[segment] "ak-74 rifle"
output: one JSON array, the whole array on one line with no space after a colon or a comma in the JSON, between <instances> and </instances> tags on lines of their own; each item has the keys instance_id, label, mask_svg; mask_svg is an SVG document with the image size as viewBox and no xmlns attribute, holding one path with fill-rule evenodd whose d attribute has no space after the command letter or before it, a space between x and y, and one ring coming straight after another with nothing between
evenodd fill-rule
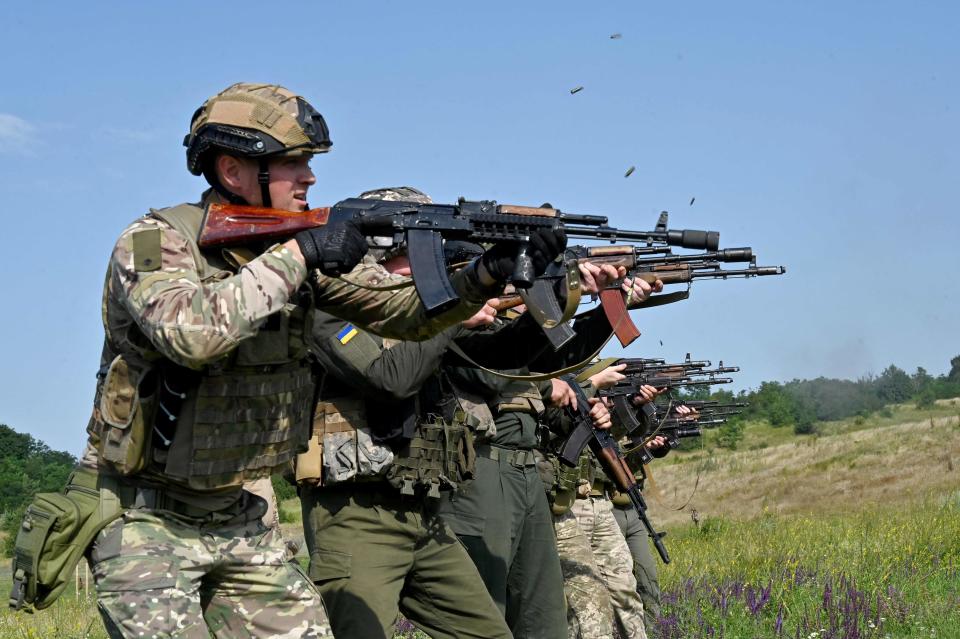
<instances>
[{"instance_id":1,"label":"ak-74 rifle","mask_svg":"<svg viewBox=\"0 0 960 639\"><path fill-rule=\"evenodd\" d=\"M646 513L647 507L635 477L617 443L608 430L602 430L594 428L589 412L590 408L587 397L573 375L566 375L560 378L569 384L577 398L577 407L574 413L574 428L562 445L558 455L561 462L571 467L576 466L584 449L589 446L603 470L619 492L627 495L654 544L660 557L665 564L671 561L662 540L664 533L656 532Z\"/></svg>"},{"instance_id":2,"label":"ak-74 rifle","mask_svg":"<svg viewBox=\"0 0 960 639\"><path fill-rule=\"evenodd\" d=\"M329 207L296 212L228 204L211 204L206 212L199 238L200 247L226 246L289 237L302 230L340 221L353 220L367 236L393 237L395 243L406 241L415 286L427 314L437 314L457 304L459 299L449 280L442 250L442 239L454 239L478 242L513 242L517 244L518 257L511 281L515 288L529 292L528 306L541 311L542 318L563 317L556 298L546 284L537 285L532 261L527 253L527 240L536 228L562 228L569 237L614 241L621 240L657 243L695 249L716 249L720 234L709 231L656 229L652 231L623 230L608 226L606 216L570 214L548 206L534 207L499 204L493 201L468 201L462 198L455 204L430 204L350 198Z\"/></svg>"},{"instance_id":3,"label":"ak-74 rifle","mask_svg":"<svg viewBox=\"0 0 960 639\"><path fill-rule=\"evenodd\" d=\"M783 266L758 266L751 247L734 248L721 250L715 245L708 246L708 253L674 255L669 247L657 246L648 242L646 246L622 245L594 247L580 246L568 246L563 260L552 263L539 279L555 282L569 276L572 265L585 262L626 268L628 278L641 279L652 285L658 280L665 284L690 283L698 279L723 279L778 275L785 273ZM629 316L619 281L599 294L602 307L621 345L625 347L641 334ZM689 290L650 297L642 306L649 307L675 302L688 298ZM553 343L562 343L573 335L565 325L551 327L544 324L547 335ZM497 308L508 308L521 302L516 297L502 296ZM750 265L742 269L722 269L721 263L746 262ZM656 229L666 229L668 214L662 211Z\"/></svg>"},{"instance_id":4,"label":"ak-74 rifle","mask_svg":"<svg viewBox=\"0 0 960 639\"><path fill-rule=\"evenodd\" d=\"M725 366L721 360L718 367L711 369L711 361L694 361L688 353L684 362L672 364L664 363L648 363L648 360L625 358L617 361L612 364L627 363L627 368L621 373L627 376L612 387L599 392L601 396L611 398L613 405L613 414L629 434L642 426L644 422L639 418L630 398L638 393L641 386L648 385L661 389L673 390L688 386L699 386L732 383L732 378L716 376L740 371L738 366ZM647 423L656 417L656 404L644 403L640 408Z\"/></svg>"}]
</instances>

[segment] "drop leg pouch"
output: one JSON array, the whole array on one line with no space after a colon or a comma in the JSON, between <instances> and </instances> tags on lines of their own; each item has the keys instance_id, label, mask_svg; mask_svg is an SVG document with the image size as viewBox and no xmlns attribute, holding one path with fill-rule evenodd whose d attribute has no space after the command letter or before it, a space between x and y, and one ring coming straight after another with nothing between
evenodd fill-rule
<instances>
[{"instance_id":1,"label":"drop leg pouch","mask_svg":"<svg viewBox=\"0 0 960 639\"><path fill-rule=\"evenodd\" d=\"M74 569L99 531L122 513L116 490L116 482L91 470L78 468L71 475L63 491L56 493L38 493L27 508L17 535L13 558L13 584L9 604L12 609L45 609L53 603L72 579Z\"/></svg>"}]
</instances>

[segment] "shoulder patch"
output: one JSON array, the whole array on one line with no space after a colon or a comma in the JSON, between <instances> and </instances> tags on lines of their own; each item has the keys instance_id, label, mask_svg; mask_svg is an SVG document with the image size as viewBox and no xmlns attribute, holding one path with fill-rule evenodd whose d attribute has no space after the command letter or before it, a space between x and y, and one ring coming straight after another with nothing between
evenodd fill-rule
<instances>
[{"instance_id":1,"label":"shoulder patch","mask_svg":"<svg viewBox=\"0 0 960 639\"><path fill-rule=\"evenodd\" d=\"M348 324L336 334L336 337L341 344L347 344L352 338L358 334L358 330L352 324Z\"/></svg>"},{"instance_id":2,"label":"shoulder patch","mask_svg":"<svg viewBox=\"0 0 960 639\"><path fill-rule=\"evenodd\" d=\"M137 230L132 235L132 246L134 269L139 272L146 272L160 270L162 263L161 240L161 229L156 227Z\"/></svg>"},{"instance_id":3,"label":"shoulder patch","mask_svg":"<svg viewBox=\"0 0 960 639\"><path fill-rule=\"evenodd\" d=\"M374 337L368 333L360 330L351 324L346 324L342 329L328 338L332 344L329 348L336 349L338 357L361 372L380 356L382 350L380 345Z\"/></svg>"}]
</instances>

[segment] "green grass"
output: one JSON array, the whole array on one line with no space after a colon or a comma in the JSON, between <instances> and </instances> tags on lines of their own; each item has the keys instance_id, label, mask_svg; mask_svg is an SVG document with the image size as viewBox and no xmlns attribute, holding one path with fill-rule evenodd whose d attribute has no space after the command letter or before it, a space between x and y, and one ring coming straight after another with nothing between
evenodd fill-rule
<instances>
[{"instance_id":1,"label":"green grass","mask_svg":"<svg viewBox=\"0 0 960 639\"><path fill-rule=\"evenodd\" d=\"M843 515L815 516L782 516L767 514L747 522L716 518L706 519L697 530L692 524L672 529L668 540L673 562L660 571L665 600L662 637L712 636L736 637L808 637L815 631L819 638L960 637L960 491L949 495L899 507L871 508ZM770 598L760 605L765 591Z\"/></svg>"}]
</instances>

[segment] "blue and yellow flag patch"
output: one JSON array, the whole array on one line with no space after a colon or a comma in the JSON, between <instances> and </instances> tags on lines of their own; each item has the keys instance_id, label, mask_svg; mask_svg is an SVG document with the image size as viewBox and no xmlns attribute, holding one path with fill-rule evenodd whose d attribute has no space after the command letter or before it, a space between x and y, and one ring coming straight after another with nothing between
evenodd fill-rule
<instances>
[{"instance_id":1,"label":"blue and yellow flag patch","mask_svg":"<svg viewBox=\"0 0 960 639\"><path fill-rule=\"evenodd\" d=\"M343 329L336 334L336 337L341 344L346 344L354 337L358 334L358 329L351 324L347 324Z\"/></svg>"}]
</instances>

